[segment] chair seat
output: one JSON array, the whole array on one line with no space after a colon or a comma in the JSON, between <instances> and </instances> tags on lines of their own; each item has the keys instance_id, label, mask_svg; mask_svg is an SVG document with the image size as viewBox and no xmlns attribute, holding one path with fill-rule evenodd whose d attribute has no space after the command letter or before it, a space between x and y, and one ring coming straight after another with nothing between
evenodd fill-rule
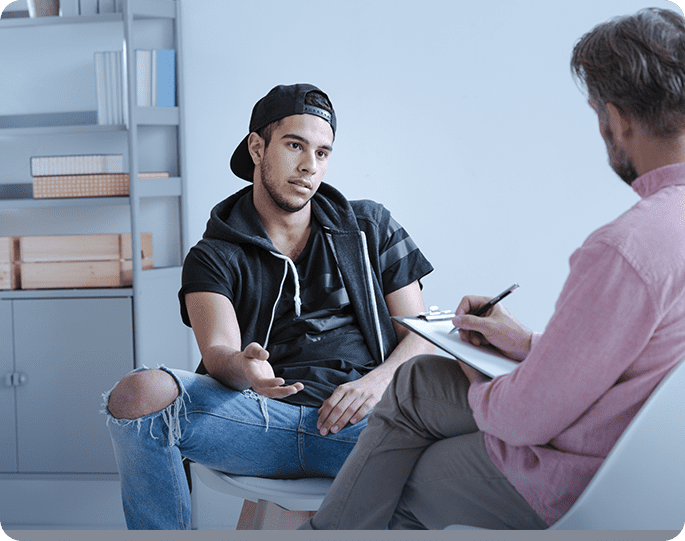
<instances>
[{"instance_id":1,"label":"chair seat","mask_svg":"<svg viewBox=\"0 0 685 541\"><path fill-rule=\"evenodd\" d=\"M190 468L204 484L213 490L252 501L267 500L289 510L296 511L317 510L334 480L330 478L277 479L234 475L227 474L198 464L192 463Z\"/></svg>"}]
</instances>

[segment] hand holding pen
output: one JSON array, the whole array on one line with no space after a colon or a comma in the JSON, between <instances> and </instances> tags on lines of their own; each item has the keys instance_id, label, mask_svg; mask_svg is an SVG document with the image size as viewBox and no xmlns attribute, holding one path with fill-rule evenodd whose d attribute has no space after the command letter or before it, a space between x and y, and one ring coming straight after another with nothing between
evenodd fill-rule
<instances>
[{"instance_id":1,"label":"hand holding pen","mask_svg":"<svg viewBox=\"0 0 685 541\"><path fill-rule=\"evenodd\" d=\"M456 315L452 320L456 330L459 330L462 338L477 346L491 345L510 358L517 360L523 360L530 351L532 332L516 321L506 309L500 306L486 317L482 317L489 311L501 300L517 288L519 284L515 284L496 297L490 299L486 297L470 296L464 297L456 311Z\"/></svg>"},{"instance_id":2,"label":"hand holding pen","mask_svg":"<svg viewBox=\"0 0 685 541\"><path fill-rule=\"evenodd\" d=\"M486 303L479 308L474 311L468 313L473 316L481 317L484 315L496 304L520 286L518 284L514 284L495 297L491 299ZM455 326L455 328L451 330L449 334L452 334L458 330L459 328Z\"/></svg>"}]
</instances>

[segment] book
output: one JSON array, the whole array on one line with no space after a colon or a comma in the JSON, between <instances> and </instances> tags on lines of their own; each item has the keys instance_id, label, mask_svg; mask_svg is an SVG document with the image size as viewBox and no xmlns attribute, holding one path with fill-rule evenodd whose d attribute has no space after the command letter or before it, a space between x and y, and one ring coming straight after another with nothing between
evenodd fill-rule
<instances>
[{"instance_id":1,"label":"book","mask_svg":"<svg viewBox=\"0 0 685 541\"><path fill-rule=\"evenodd\" d=\"M127 123L128 109L128 94L126 88L126 64L122 51L94 52L94 60L97 106L98 125L118 125Z\"/></svg>"},{"instance_id":2,"label":"book","mask_svg":"<svg viewBox=\"0 0 685 541\"><path fill-rule=\"evenodd\" d=\"M174 107L176 103L175 96L176 92L175 81L176 74L175 61L175 50L171 49L153 49L151 61L151 98L153 106L162 107Z\"/></svg>"},{"instance_id":3,"label":"book","mask_svg":"<svg viewBox=\"0 0 685 541\"><path fill-rule=\"evenodd\" d=\"M151 96L151 50L138 49L135 51L136 61L136 72L137 78L136 82L137 98L137 105L140 107L147 107L152 105Z\"/></svg>"},{"instance_id":4,"label":"book","mask_svg":"<svg viewBox=\"0 0 685 541\"><path fill-rule=\"evenodd\" d=\"M421 318L403 317L392 317L392 319L425 338L444 351L479 371L483 374L492 378L510 373L518 366L519 362L508 358L491 347L478 347L461 339L459 333L449 334L454 327L450 320L427 321Z\"/></svg>"},{"instance_id":5,"label":"book","mask_svg":"<svg viewBox=\"0 0 685 541\"><path fill-rule=\"evenodd\" d=\"M103 125L108 124L106 113L107 108L106 101L105 63L104 56L104 52L95 52L94 55L95 80L96 90L97 112L97 120L99 125Z\"/></svg>"},{"instance_id":6,"label":"book","mask_svg":"<svg viewBox=\"0 0 685 541\"><path fill-rule=\"evenodd\" d=\"M82 155L60 156L44 156L32 157L30 161L31 173L32 177L41 176L75 175L86 174L113 173L123 173L123 155L119 154L113 154L111 155Z\"/></svg>"}]
</instances>

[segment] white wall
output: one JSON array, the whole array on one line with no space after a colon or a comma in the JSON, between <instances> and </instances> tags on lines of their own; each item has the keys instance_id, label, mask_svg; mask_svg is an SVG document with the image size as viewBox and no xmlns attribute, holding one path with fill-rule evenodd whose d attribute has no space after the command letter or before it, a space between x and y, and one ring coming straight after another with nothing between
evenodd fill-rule
<instances>
[{"instance_id":1,"label":"white wall","mask_svg":"<svg viewBox=\"0 0 685 541\"><path fill-rule=\"evenodd\" d=\"M538 0L474 2L430 0L420 2L351 0L325 3L319 0L239 2L185 0L183 11L191 242L200 238L212 205L245 185L230 172L228 162L232 151L246 133L253 104L277 83L312 82L329 94L335 106L339 127L326 179L350 198L371 198L384 203L412 235L437 270L423 281L425 303L454 309L464 294L494 295L516 281L522 287L504 303L523 322L536 330L543 330L568 272L568 257L592 230L619 215L638 198L610 169L594 115L570 75L569 62L574 42L597 23L650 6L680 9L667 0L576 0L562 3Z\"/></svg>"}]
</instances>

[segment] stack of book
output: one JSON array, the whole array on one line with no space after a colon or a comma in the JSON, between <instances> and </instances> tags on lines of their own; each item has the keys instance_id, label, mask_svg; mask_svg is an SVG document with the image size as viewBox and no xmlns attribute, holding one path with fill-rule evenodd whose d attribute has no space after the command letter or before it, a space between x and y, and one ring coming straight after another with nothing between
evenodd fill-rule
<instances>
[{"instance_id":1,"label":"stack of book","mask_svg":"<svg viewBox=\"0 0 685 541\"><path fill-rule=\"evenodd\" d=\"M98 125L119 125L127 123L128 113L128 106L126 76L123 51L94 52L94 58Z\"/></svg>"},{"instance_id":2,"label":"stack of book","mask_svg":"<svg viewBox=\"0 0 685 541\"><path fill-rule=\"evenodd\" d=\"M60 235L46 236L0 237L0 258L9 260L9 264L0 263L0 289L33 289L123 287L132 285L132 247L130 234L96 234L92 235ZM153 242L151 233L142 233L141 238L142 269L147 270L153 268ZM5 270L9 267L9 275Z\"/></svg>"},{"instance_id":3,"label":"stack of book","mask_svg":"<svg viewBox=\"0 0 685 541\"><path fill-rule=\"evenodd\" d=\"M175 49L136 49L136 75L137 105L141 107L153 106L160 107L174 107L176 103L175 94Z\"/></svg>"},{"instance_id":4,"label":"stack of book","mask_svg":"<svg viewBox=\"0 0 685 541\"><path fill-rule=\"evenodd\" d=\"M31 172L33 179L33 198L58 198L103 197L125 196L129 194L129 174L124 172L122 154L112 155L44 156L31 158ZM139 174L139 178L169 178L169 172L148 172Z\"/></svg>"}]
</instances>

